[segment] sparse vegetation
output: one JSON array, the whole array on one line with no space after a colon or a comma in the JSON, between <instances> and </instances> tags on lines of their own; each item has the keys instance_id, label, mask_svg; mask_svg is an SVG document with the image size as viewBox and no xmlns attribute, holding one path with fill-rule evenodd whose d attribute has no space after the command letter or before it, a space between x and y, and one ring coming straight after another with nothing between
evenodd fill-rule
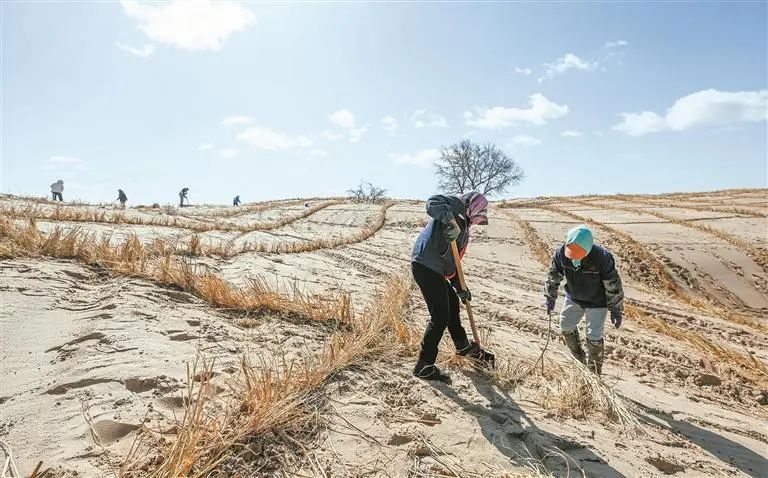
<instances>
[{"instance_id":1,"label":"sparse vegetation","mask_svg":"<svg viewBox=\"0 0 768 478\"><path fill-rule=\"evenodd\" d=\"M518 184L524 177L523 170L511 157L491 143L477 145L467 139L447 147L440 148L441 157L435 164L440 189L450 193L462 194L471 191L477 191L487 196L503 193L511 186Z\"/></svg>"},{"instance_id":2,"label":"sparse vegetation","mask_svg":"<svg viewBox=\"0 0 768 478\"><path fill-rule=\"evenodd\" d=\"M360 184L354 188L347 190L349 200L355 203L367 203L374 204L379 203L385 200L386 189L376 186L369 182L365 182L361 180Z\"/></svg>"}]
</instances>

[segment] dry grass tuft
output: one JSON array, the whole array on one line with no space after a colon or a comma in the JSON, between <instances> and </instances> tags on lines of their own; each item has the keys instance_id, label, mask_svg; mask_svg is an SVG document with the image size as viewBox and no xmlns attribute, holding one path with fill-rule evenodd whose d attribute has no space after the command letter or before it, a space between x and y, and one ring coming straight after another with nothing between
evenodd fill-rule
<instances>
[{"instance_id":1,"label":"dry grass tuft","mask_svg":"<svg viewBox=\"0 0 768 478\"><path fill-rule=\"evenodd\" d=\"M145 436L134 447L122 470L122 477L147 476L159 478L206 477L226 463L235 463L240 450L259 442L266 444L277 437L290 437L300 434L317 421L322 402L319 392L325 381L339 371L365 358L394 352L400 331L393 325L400 323L408 302L411 285L408 275L390 276L371 305L359 316L350 315L348 327L334 333L317 356L306 355L296 360L274 359L242 360L240 373L228 385L230 390L226 396L214 396L207 380L197 386L191 377L197 376L195 368L190 373L188 396L191 404L180 423L177 437L169 443ZM211 372L213 366L204 366L204 371Z\"/></svg>"},{"instance_id":2,"label":"dry grass tuft","mask_svg":"<svg viewBox=\"0 0 768 478\"><path fill-rule=\"evenodd\" d=\"M269 311L313 321L334 321L345 323L350 321L352 305L348 293L340 292L323 296L305 294L296 287L278 290L269 287L264 281L257 278L251 280L246 288L235 288L226 281L204 269L199 271L197 267L186 259L173 256L170 248L164 241L156 240L149 246L145 246L135 234L129 236L120 244L112 245L109 238L96 239L93 234L88 234L77 228L64 232L58 227L45 236L32 221L20 227L0 217L0 257L38 257L45 256L78 260L87 264L100 266L114 274L139 277L189 292L216 307L244 313Z\"/></svg>"},{"instance_id":3,"label":"dry grass tuft","mask_svg":"<svg viewBox=\"0 0 768 478\"><path fill-rule=\"evenodd\" d=\"M557 362L553 360L545 360L543 369L538 368L535 358L515 357L501 357L492 375L493 380L503 388L512 389L524 384L535 390L539 404L559 417L567 417L584 420L598 416L618 425L632 433L642 433L642 427L632 406L618 395L613 388L584 366L569 356L566 362Z\"/></svg>"}]
</instances>

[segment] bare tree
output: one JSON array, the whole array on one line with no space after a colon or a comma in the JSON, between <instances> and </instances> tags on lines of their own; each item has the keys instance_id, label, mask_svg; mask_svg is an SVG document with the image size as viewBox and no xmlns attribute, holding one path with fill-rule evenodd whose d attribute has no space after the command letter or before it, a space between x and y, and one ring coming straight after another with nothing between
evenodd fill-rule
<instances>
[{"instance_id":1,"label":"bare tree","mask_svg":"<svg viewBox=\"0 0 768 478\"><path fill-rule=\"evenodd\" d=\"M477 191L487 195L491 195L504 192L508 188L519 183L524 177L523 171L511 157L491 143L480 145L474 144L469 140L465 139L459 143L446 147L441 148L441 157L435 164L440 188L446 192L460 194L470 191Z\"/></svg>"},{"instance_id":2,"label":"bare tree","mask_svg":"<svg viewBox=\"0 0 768 478\"><path fill-rule=\"evenodd\" d=\"M384 199L387 191L386 189L376 186L369 182L365 182L361 180L360 184L354 188L347 190L347 194L352 202L361 203L365 202L370 203L378 203Z\"/></svg>"},{"instance_id":3,"label":"bare tree","mask_svg":"<svg viewBox=\"0 0 768 478\"><path fill-rule=\"evenodd\" d=\"M375 186L368 182L368 186L367 199L368 201L374 204L382 201L385 197L386 193L386 189Z\"/></svg>"},{"instance_id":4,"label":"bare tree","mask_svg":"<svg viewBox=\"0 0 768 478\"><path fill-rule=\"evenodd\" d=\"M359 203L364 201L366 195L364 182L361 180L360 184L354 188L347 190L347 193L350 199L354 202Z\"/></svg>"}]
</instances>

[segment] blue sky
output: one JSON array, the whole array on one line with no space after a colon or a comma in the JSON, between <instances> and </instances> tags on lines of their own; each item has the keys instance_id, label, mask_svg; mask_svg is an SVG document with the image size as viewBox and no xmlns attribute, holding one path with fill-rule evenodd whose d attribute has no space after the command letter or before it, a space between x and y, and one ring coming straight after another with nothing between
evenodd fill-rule
<instances>
[{"instance_id":1,"label":"blue sky","mask_svg":"<svg viewBox=\"0 0 768 478\"><path fill-rule=\"evenodd\" d=\"M65 199L114 200L117 188L125 189L132 203L173 202L179 189L188 185L192 202L226 203L239 193L245 202L271 198L341 194L363 178L388 189L392 196L422 198L437 191L432 162L439 147L465 138L499 145L515 158L527 174L524 182L504 196L704 190L738 187L766 187L766 117L768 110L766 3L718 4L414 4L221 4L198 0L178 3L19 3L2 2L2 192L46 195L53 180L65 180Z\"/></svg>"}]
</instances>

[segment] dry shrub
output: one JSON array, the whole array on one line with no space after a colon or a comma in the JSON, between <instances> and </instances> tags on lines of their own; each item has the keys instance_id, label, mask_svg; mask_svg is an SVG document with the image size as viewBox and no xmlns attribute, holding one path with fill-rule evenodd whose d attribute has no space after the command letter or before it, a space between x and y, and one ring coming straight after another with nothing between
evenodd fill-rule
<instances>
[{"instance_id":1,"label":"dry shrub","mask_svg":"<svg viewBox=\"0 0 768 478\"><path fill-rule=\"evenodd\" d=\"M201 256L203 251L202 241L198 234L193 234L190 238L188 246L188 255L194 257Z\"/></svg>"}]
</instances>

